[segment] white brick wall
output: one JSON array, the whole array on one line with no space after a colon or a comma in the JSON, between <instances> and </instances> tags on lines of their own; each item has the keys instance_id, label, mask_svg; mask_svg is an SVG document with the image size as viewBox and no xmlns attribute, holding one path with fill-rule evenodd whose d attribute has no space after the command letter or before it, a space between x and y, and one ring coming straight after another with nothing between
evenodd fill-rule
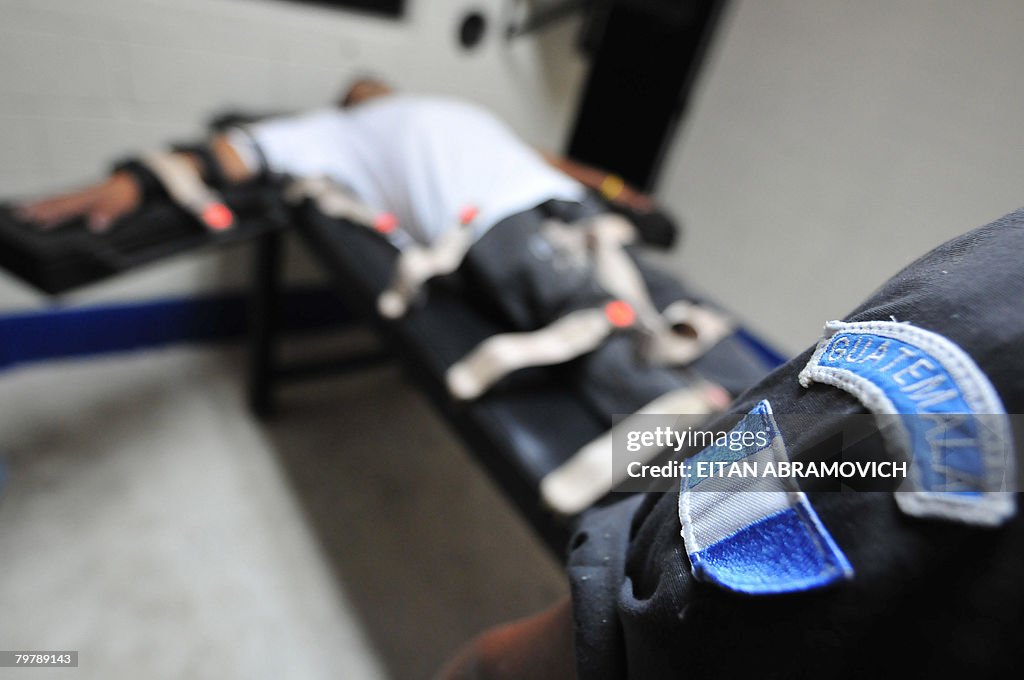
<instances>
[{"instance_id":1,"label":"white brick wall","mask_svg":"<svg viewBox=\"0 0 1024 680\"><path fill-rule=\"evenodd\" d=\"M735 0L689 118L669 156L659 193L691 226L683 247L668 259L794 352L812 341L826 318L842 314L902 264L949 236L1024 204L1024 39L1024 3L1008 0L915 0L844 3L813 0ZM509 45L499 38L497 21L511 4L504 0L408 0L407 17L395 22L279 0L0 0L0 197L60 187L94 177L112 156L199 132L210 113L230 106L290 110L331 102L348 76L371 68L406 88L465 96L492 107L535 144L559 149L582 70L572 50L573 26ZM244 252L183 258L76 294L73 301L188 293L242 284ZM476 52L464 53L453 42L458 18L469 7L482 8L492 20L486 41ZM0 277L0 311L43 302L31 292ZM295 277L315 277L314 268L293 261Z\"/></svg>"},{"instance_id":2,"label":"white brick wall","mask_svg":"<svg viewBox=\"0 0 1024 680\"><path fill-rule=\"evenodd\" d=\"M492 107L535 144L559 147L583 68L572 48L572 26L566 26L534 39L507 45L498 35L506 3L501 0L409 0L406 16L399 22L309 5L271 0L0 0L0 196L5 198L67 188L99 177L110 160L122 154L199 134L211 114L233 107L259 111L297 110L334 101L350 76L370 70L407 89L458 94ZM69 300L79 302L187 294L244 285L245 252L187 256L72 294ZM455 45L456 22L469 7L482 9L492 21L486 41L475 52L465 53ZM0 312L43 304L47 301L0 273ZM319 274L301 257L292 257L289 268L294 279L315 279Z\"/></svg>"}]
</instances>

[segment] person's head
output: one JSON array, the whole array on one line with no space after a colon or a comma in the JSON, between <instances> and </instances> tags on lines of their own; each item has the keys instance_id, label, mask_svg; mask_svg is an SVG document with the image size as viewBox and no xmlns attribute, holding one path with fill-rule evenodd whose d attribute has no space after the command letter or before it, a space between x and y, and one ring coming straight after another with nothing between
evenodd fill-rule
<instances>
[{"instance_id":1,"label":"person's head","mask_svg":"<svg viewBox=\"0 0 1024 680\"><path fill-rule=\"evenodd\" d=\"M347 108L363 103L367 101L391 94L393 91L392 87L380 79L372 77L360 77L351 84L340 102L342 107Z\"/></svg>"}]
</instances>

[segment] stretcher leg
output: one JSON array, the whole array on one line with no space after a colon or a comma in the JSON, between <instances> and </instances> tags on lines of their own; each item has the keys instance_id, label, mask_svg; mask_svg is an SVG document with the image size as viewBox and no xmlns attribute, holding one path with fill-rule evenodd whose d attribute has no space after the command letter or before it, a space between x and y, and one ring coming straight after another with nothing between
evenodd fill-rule
<instances>
[{"instance_id":1,"label":"stretcher leg","mask_svg":"<svg viewBox=\"0 0 1024 680\"><path fill-rule=\"evenodd\" d=\"M248 400L250 409L257 417L264 419L272 415L274 407L274 386L276 369L276 345L280 331L280 308L284 243L282 233L270 232L259 238L255 244L248 318Z\"/></svg>"}]
</instances>

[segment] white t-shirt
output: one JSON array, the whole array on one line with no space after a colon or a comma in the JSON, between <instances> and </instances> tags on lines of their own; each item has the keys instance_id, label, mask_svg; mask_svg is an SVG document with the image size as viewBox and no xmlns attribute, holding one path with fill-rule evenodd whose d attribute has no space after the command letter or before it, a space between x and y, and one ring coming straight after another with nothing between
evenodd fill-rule
<instances>
[{"instance_id":1,"label":"white t-shirt","mask_svg":"<svg viewBox=\"0 0 1024 680\"><path fill-rule=\"evenodd\" d=\"M582 200L584 187L547 163L540 154L517 138L505 124L483 108L452 99L403 95L389 95L346 109L319 110L298 116L276 119L257 124L249 128L271 171L296 176L326 176L350 188L359 199L376 211L394 213L402 231L418 242L429 244L441 233L456 224L462 209L472 206L479 211L474 223L479 235L505 217L533 207L549 199ZM245 159L244 136L233 136L232 141Z\"/></svg>"}]
</instances>

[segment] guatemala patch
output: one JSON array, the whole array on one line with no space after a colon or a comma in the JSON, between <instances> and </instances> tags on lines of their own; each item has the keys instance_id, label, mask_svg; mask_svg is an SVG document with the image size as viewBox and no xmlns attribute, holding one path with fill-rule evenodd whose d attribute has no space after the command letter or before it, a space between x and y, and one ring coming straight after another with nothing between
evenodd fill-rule
<instances>
[{"instance_id":1,"label":"guatemala patch","mask_svg":"<svg viewBox=\"0 0 1024 680\"><path fill-rule=\"evenodd\" d=\"M815 589L853 576L853 569L791 477L703 476L693 473L710 466L736 463L757 465L788 461L788 455L768 401L762 401L730 431L729 441L734 445L710 446L686 461L688 475L683 478L679 501L679 513L683 537L695 578L734 591L752 595L785 593Z\"/></svg>"},{"instance_id":2,"label":"guatemala patch","mask_svg":"<svg viewBox=\"0 0 1024 680\"><path fill-rule=\"evenodd\" d=\"M987 377L959 346L939 334L905 323L882 321L848 323L832 320L808 363L798 376L804 388L816 382L835 386L855 396L876 418L890 452L911 461L908 479L895 496L902 511L916 516L937 517L988 526L999 525L1015 513L1015 498L1010 485L1015 482L1015 463L1009 423L1002 403Z\"/></svg>"}]
</instances>

